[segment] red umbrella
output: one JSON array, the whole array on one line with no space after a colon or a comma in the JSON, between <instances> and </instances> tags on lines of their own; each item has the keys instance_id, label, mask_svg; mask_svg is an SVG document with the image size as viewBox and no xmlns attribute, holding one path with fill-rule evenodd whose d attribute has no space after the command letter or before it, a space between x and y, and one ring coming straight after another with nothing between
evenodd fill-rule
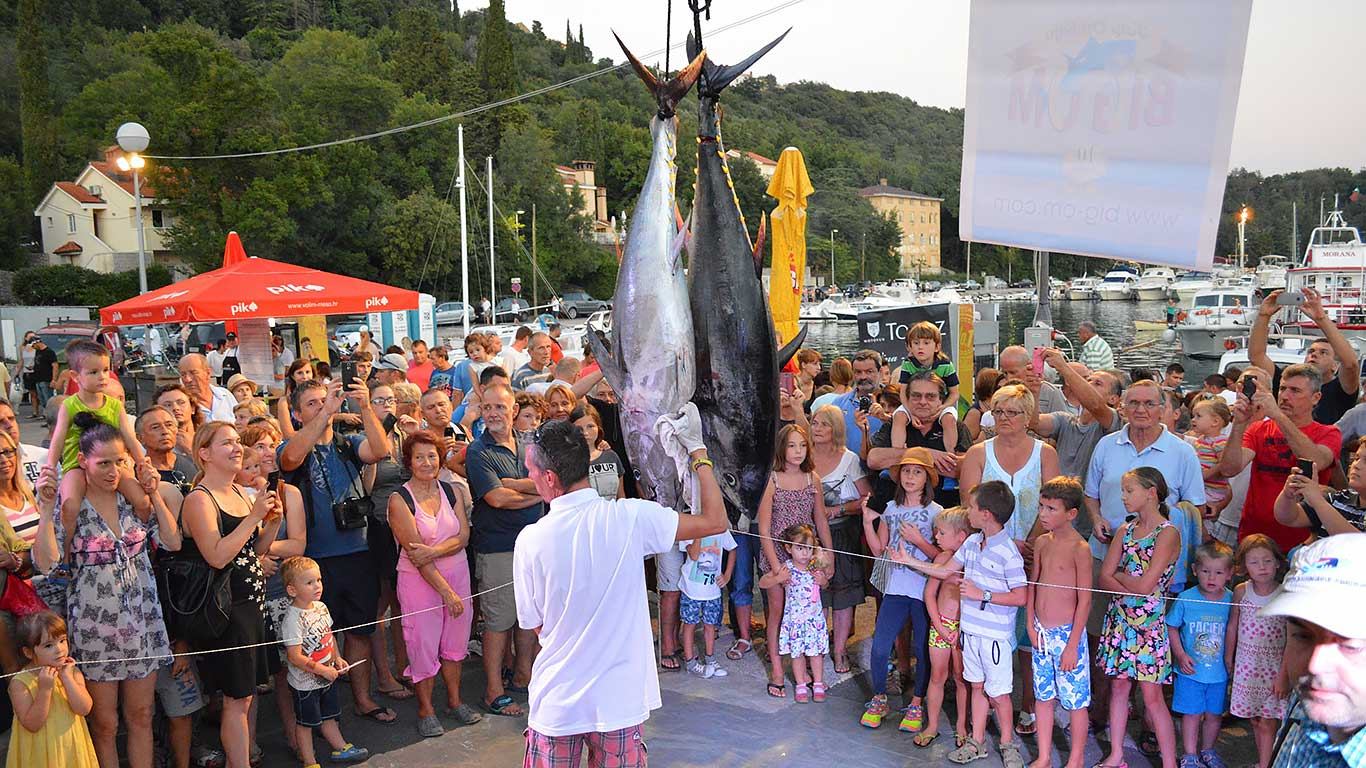
<instances>
[{"instance_id":1,"label":"red umbrella","mask_svg":"<svg viewBox=\"0 0 1366 768\"><path fill-rule=\"evenodd\" d=\"M162 323L228 321L256 318L365 313L373 311L414 310L418 308L418 292L261 258L246 258L238 262L101 309L101 322L106 325L137 325ZM224 259L230 258L234 242L241 246L235 235L230 235Z\"/></svg>"},{"instance_id":2,"label":"red umbrella","mask_svg":"<svg viewBox=\"0 0 1366 768\"><path fill-rule=\"evenodd\" d=\"M230 267L240 262L247 260L247 256L237 233L234 231L229 233L226 240L222 266L225 267Z\"/></svg>"}]
</instances>

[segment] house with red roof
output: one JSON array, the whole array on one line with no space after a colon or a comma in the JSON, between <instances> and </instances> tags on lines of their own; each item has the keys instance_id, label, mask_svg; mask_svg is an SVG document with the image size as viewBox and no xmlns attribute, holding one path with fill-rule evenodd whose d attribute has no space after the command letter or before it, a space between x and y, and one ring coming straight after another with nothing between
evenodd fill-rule
<instances>
[{"instance_id":1,"label":"house with red roof","mask_svg":"<svg viewBox=\"0 0 1366 768\"><path fill-rule=\"evenodd\" d=\"M762 177L767 181L771 180L776 172L778 162L757 153L732 149L726 151L727 158L731 160L742 159L746 159L752 162L757 166Z\"/></svg>"},{"instance_id":2,"label":"house with red roof","mask_svg":"<svg viewBox=\"0 0 1366 768\"><path fill-rule=\"evenodd\" d=\"M137 268L137 220L132 173L120 171L115 163L122 152L116 145L106 148L103 160L90 161L73 181L55 182L34 211L40 225L43 252L49 265L70 264L105 273L125 271ZM148 264L161 263L173 269L183 264L169 252L167 238L174 219L167 201L158 199L145 177L140 180L143 214L144 245Z\"/></svg>"}]
</instances>

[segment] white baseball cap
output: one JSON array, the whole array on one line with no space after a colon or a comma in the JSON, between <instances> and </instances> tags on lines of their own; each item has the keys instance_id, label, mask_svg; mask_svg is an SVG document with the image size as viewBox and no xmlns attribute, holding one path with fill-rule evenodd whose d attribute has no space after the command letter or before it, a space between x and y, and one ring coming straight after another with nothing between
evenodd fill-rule
<instances>
[{"instance_id":1,"label":"white baseball cap","mask_svg":"<svg viewBox=\"0 0 1366 768\"><path fill-rule=\"evenodd\" d=\"M1290 570L1280 588L1261 610L1261 615L1291 617L1314 623L1339 636L1356 639L1366 638L1366 612L1359 608L1366 600L1366 533L1331 535L1302 548L1296 553Z\"/></svg>"}]
</instances>

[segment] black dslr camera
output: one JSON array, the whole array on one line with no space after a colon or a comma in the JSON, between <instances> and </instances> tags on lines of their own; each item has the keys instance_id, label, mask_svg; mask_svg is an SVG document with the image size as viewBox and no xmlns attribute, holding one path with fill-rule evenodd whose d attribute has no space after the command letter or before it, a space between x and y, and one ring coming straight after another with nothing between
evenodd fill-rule
<instances>
[{"instance_id":1,"label":"black dslr camera","mask_svg":"<svg viewBox=\"0 0 1366 768\"><path fill-rule=\"evenodd\" d=\"M334 503L332 509L335 523L338 530L352 530L366 527L374 506L373 500L368 497L352 497Z\"/></svg>"}]
</instances>

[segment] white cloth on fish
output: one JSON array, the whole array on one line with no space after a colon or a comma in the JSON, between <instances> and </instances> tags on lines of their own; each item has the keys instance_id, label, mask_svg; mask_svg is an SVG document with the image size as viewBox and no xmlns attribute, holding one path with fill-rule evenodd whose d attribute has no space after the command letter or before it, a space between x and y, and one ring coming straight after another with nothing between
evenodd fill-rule
<instances>
[{"instance_id":1,"label":"white cloth on fish","mask_svg":"<svg viewBox=\"0 0 1366 768\"><path fill-rule=\"evenodd\" d=\"M690 454L696 450L705 448L700 417L696 405L688 401L676 414L662 416L655 422L655 430L661 446L676 465L676 470L682 486L682 499L690 512L695 510L694 501L698 495L697 480L690 467Z\"/></svg>"}]
</instances>

